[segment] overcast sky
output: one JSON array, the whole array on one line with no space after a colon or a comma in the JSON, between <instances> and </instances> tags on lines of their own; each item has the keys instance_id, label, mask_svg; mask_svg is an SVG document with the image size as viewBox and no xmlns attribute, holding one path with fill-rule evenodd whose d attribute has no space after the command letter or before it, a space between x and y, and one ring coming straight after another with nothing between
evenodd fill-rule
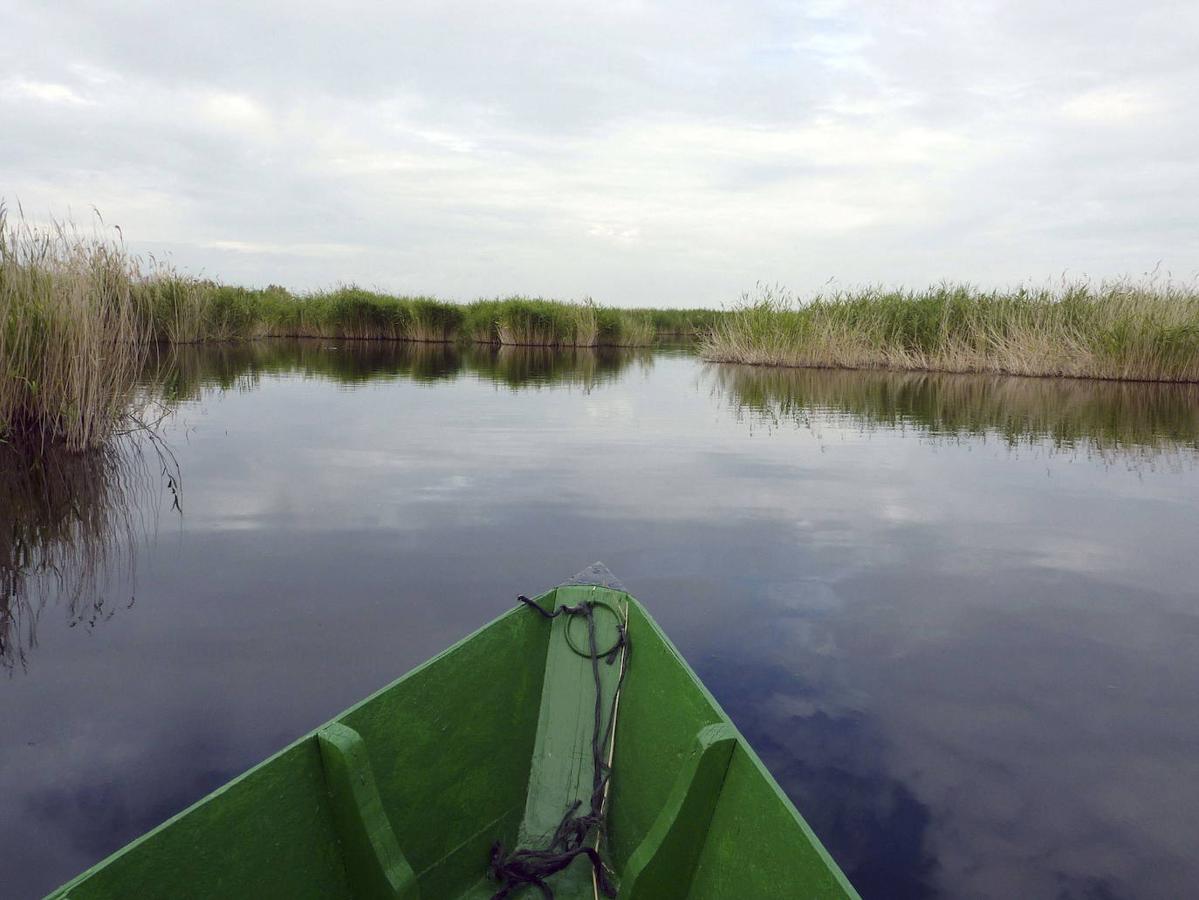
<instances>
[{"instance_id":1,"label":"overcast sky","mask_svg":"<svg viewBox=\"0 0 1199 900\"><path fill-rule=\"evenodd\" d=\"M988 285L1142 273L1159 262L1180 281L1199 271L1199 4L1158 2L664 3L345 3L323 11L308 3L0 2L0 194L32 216L89 216L93 205L141 252L168 253L177 266L228 281L310 288L344 283L463 299L520 292L617 304L722 305L763 280L802 290L876 283L917 287L946 278Z\"/></svg>"}]
</instances>

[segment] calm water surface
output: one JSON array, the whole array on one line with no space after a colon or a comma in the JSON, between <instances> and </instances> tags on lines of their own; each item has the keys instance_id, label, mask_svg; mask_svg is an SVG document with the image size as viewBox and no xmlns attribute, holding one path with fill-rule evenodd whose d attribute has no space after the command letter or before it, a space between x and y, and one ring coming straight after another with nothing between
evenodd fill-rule
<instances>
[{"instance_id":1,"label":"calm water surface","mask_svg":"<svg viewBox=\"0 0 1199 900\"><path fill-rule=\"evenodd\" d=\"M37 470L0 456L0 893L17 898L41 894L510 606L516 593L538 591L602 558L646 604L737 723L865 897L1175 898L1192 895L1199 876L1199 399L1196 389L1060 381L709 368L687 355L465 351L426 347L267 343L187 352L167 386L179 409L164 433L170 453L134 443L89 461L50 460Z\"/></svg>"}]
</instances>

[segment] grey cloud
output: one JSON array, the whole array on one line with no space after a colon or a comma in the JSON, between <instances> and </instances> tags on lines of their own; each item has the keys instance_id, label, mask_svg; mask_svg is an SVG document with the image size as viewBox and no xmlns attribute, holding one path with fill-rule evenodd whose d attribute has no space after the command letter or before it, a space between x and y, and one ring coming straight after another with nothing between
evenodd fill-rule
<instances>
[{"instance_id":1,"label":"grey cloud","mask_svg":"<svg viewBox=\"0 0 1199 900\"><path fill-rule=\"evenodd\" d=\"M361 4L320 9L289 4L9 6L0 78L0 119L8 136L0 193L41 217L98 206L140 249L170 253L178 265L229 280L311 287L345 281L466 298L514 291L632 303L720 305L761 279L812 291L828 281L920 285L946 278L998 285L1074 272L1099 277L1141 273L1157 263L1187 279L1199 268L1199 243L1190 202L1199 188L1199 132L1193 111L1199 68L1189 45L1199 13L1182 4L892 4L526 4L500 10L489 4Z\"/></svg>"}]
</instances>

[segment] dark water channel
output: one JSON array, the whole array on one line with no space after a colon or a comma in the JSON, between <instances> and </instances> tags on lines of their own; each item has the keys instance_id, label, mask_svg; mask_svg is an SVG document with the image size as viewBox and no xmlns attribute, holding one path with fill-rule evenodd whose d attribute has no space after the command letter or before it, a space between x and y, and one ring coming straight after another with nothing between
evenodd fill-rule
<instances>
[{"instance_id":1,"label":"dark water channel","mask_svg":"<svg viewBox=\"0 0 1199 900\"><path fill-rule=\"evenodd\" d=\"M644 602L725 707L865 897L1177 898L1194 894L1199 865L1199 389L1025 379L710 368L683 352L649 354L459 351L430 347L275 342L187 351L175 364L165 388L178 409L164 432L167 452L132 440L89 460L45 460L37 470L0 453L0 895L36 897L510 606L516 593L533 593L602 558Z\"/></svg>"}]
</instances>

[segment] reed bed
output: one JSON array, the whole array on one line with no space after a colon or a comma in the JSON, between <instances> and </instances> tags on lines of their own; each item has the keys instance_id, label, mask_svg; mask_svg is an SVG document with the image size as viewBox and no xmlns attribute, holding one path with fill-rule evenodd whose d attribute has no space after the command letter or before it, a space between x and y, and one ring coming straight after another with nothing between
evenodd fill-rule
<instances>
[{"instance_id":1,"label":"reed bed","mask_svg":"<svg viewBox=\"0 0 1199 900\"><path fill-rule=\"evenodd\" d=\"M817 297L804 304L778 289L764 289L716 322L702 342L700 355L711 361L790 367L871 368L1178 382L1199 382L1199 291L1194 286L1122 281L1097 285L1068 285L1058 289L986 292L960 286L943 286L920 292L870 290Z\"/></svg>"},{"instance_id":2,"label":"reed bed","mask_svg":"<svg viewBox=\"0 0 1199 900\"><path fill-rule=\"evenodd\" d=\"M512 297L503 299L476 301L465 308L464 337L473 342L516 346L563 347L591 347L597 345L600 337L599 324L600 311L593 303L565 304L545 300Z\"/></svg>"},{"instance_id":3,"label":"reed bed","mask_svg":"<svg viewBox=\"0 0 1199 900\"><path fill-rule=\"evenodd\" d=\"M277 287L255 290L182 277L172 271L160 269L135 284L139 307L148 318L148 329L157 341L175 344L248 339L263 337L297 337L348 340L393 340L442 343L459 341L503 345L553 347L647 346L656 341L655 311L606 308L589 301L578 303L518 297L458 303L427 297L394 296L350 286L298 295Z\"/></svg>"},{"instance_id":4,"label":"reed bed","mask_svg":"<svg viewBox=\"0 0 1199 900\"><path fill-rule=\"evenodd\" d=\"M512 297L461 304L428 297L394 296L350 286L298 295L278 286L255 289L226 285L186 275L155 259L143 260L128 253L116 229L106 230L100 220L89 234L64 223L42 228L30 226L19 212L13 222L0 201L0 441L25 445L53 443L74 451L101 446L114 433L132 425L131 416L138 408L138 377L157 346L274 337L298 337L577 348L650 346L663 323L673 333L696 319L659 311L612 309L595 304Z\"/></svg>"},{"instance_id":5,"label":"reed bed","mask_svg":"<svg viewBox=\"0 0 1199 900\"><path fill-rule=\"evenodd\" d=\"M170 271L138 285L150 320L148 328L157 340L174 344L272 337L292 337L349 340L393 340L436 343L469 342L502 345L550 347L649 346L658 338L650 311L605 308L588 301L580 303L513 297L460 304L427 297L394 296L350 286L298 296L278 287L256 290L182 278Z\"/></svg>"},{"instance_id":6,"label":"reed bed","mask_svg":"<svg viewBox=\"0 0 1199 900\"><path fill-rule=\"evenodd\" d=\"M248 339L267 336L281 319L289 296L283 289L274 287L258 290L226 286L180 274L167 266L155 265L150 272L134 282L138 308L154 341L171 344L185 344Z\"/></svg>"},{"instance_id":7,"label":"reed bed","mask_svg":"<svg viewBox=\"0 0 1199 900\"><path fill-rule=\"evenodd\" d=\"M126 419L133 406L137 377L147 357L151 335L140 306L139 287L142 278L137 261L127 254L123 245L100 231L86 234L63 224L47 229L30 228L21 217L10 224L7 207L0 206L0 441L27 444L59 443L73 451L102 444Z\"/></svg>"},{"instance_id":8,"label":"reed bed","mask_svg":"<svg viewBox=\"0 0 1199 900\"><path fill-rule=\"evenodd\" d=\"M604 344L609 346L624 347L637 347L653 345L659 337L676 336L671 332L665 332L660 335L655 326L651 310L624 310L612 309L606 311L607 317L604 323Z\"/></svg>"},{"instance_id":9,"label":"reed bed","mask_svg":"<svg viewBox=\"0 0 1199 900\"><path fill-rule=\"evenodd\" d=\"M686 338L701 337L707 335L727 313L717 309L660 309L634 310L630 312L647 320L657 337Z\"/></svg>"}]
</instances>

